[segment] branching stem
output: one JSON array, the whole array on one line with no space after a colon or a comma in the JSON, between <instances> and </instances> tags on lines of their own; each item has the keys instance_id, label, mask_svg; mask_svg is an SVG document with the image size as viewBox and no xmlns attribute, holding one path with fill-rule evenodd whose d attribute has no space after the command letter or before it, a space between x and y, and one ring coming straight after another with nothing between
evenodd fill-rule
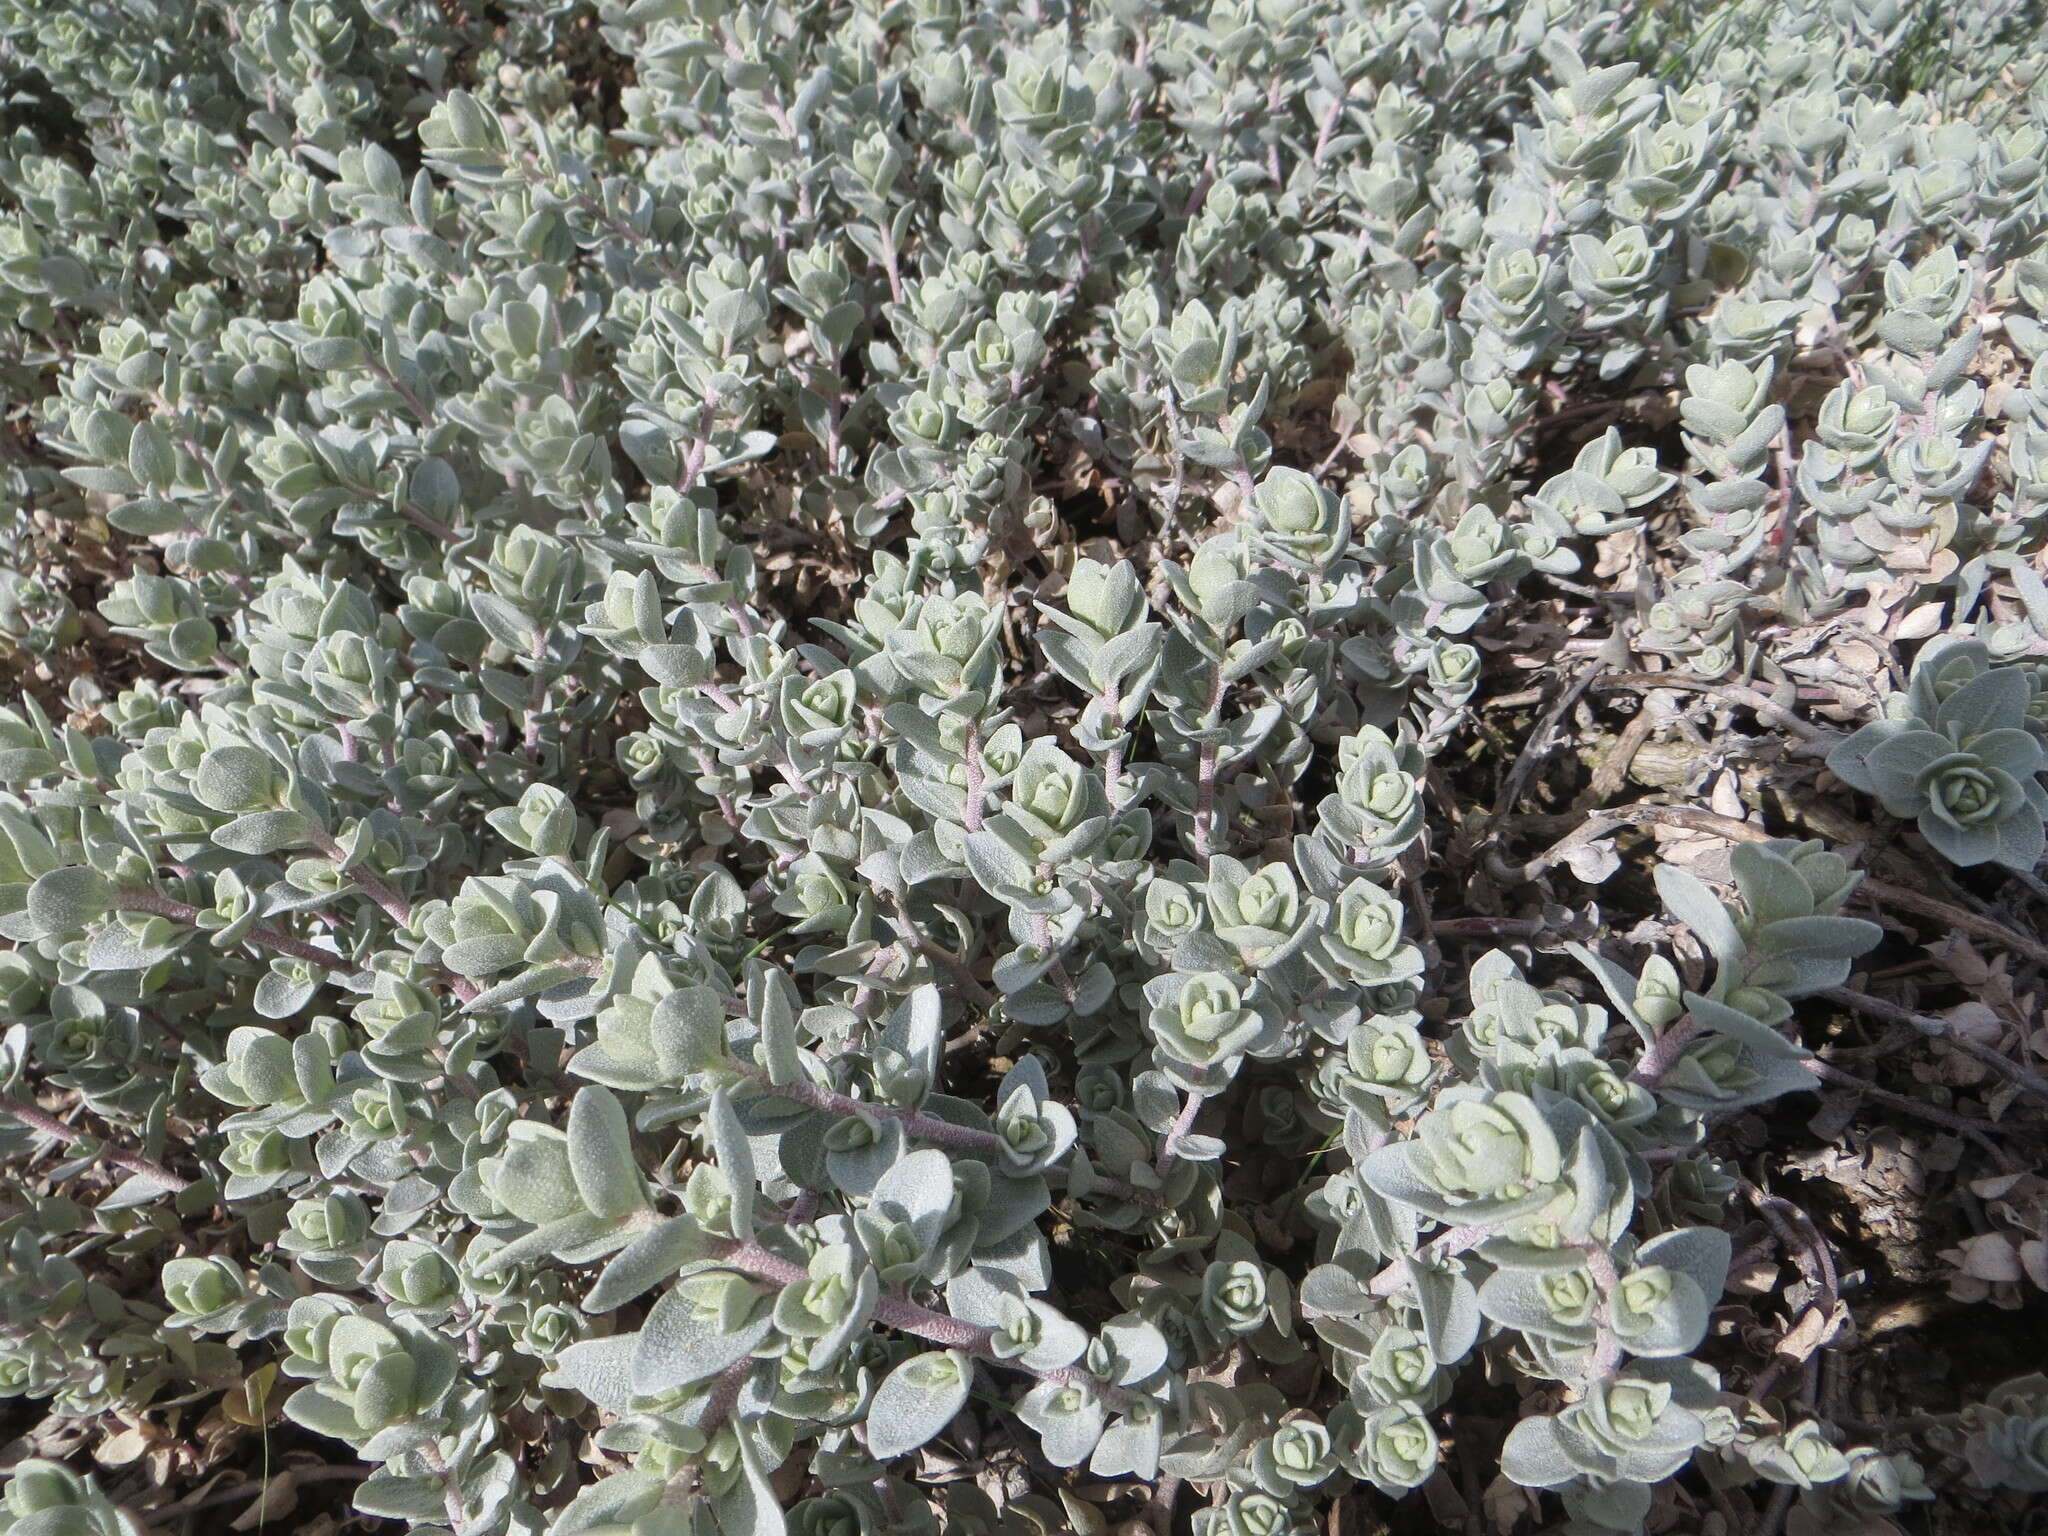
<instances>
[{"instance_id":1,"label":"branching stem","mask_svg":"<svg viewBox=\"0 0 2048 1536\"><path fill-rule=\"evenodd\" d=\"M114 1165L157 1184L167 1191L181 1192L190 1186L190 1181L139 1154L102 1144L96 1154ZM32 1105L11 1099L0 1099L0 1111L70 1147L88 1138L86 1134Z\"/></svg>"},{"instance_id":2,"label":"branching stem","mask_svg":"<svg viewBox=\"0 0 2048 1536\"><path fill-rule=\"evenodd\" d=\"M1115 1407L1139 1400L1139 1396L1076 1366L1041 1370L998 1355L993 1347L994 1329L966 1322L900 1297L884 1295L876 1301L875 1319L887 1327L1036 1376L1041 1380L1088 1389ZM782 1287L809 1278L807 1269L753 1242L730 1242L713 1250L717 1262Z\"/></svg>"}]
</instances>

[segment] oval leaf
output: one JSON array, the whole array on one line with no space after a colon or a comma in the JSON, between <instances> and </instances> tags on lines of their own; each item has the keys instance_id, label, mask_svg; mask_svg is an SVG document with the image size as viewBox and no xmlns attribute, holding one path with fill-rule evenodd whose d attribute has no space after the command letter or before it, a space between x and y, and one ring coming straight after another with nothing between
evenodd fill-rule
<instances>
[{"instance_id":1,"label":"oval leaf","mask_svg":"<svg viewBox=\"0 0 2048 1536\"><path fill-rule=\"evenodd\" d=\"M884 1461L915 1451L944 1429L965 1404L969 1394L972 1370L970 1360L961 1350L927 1352L900 1363L879 1386L869 1407L867 1438L870 1455Z\"/></svg>"}]
</instances>

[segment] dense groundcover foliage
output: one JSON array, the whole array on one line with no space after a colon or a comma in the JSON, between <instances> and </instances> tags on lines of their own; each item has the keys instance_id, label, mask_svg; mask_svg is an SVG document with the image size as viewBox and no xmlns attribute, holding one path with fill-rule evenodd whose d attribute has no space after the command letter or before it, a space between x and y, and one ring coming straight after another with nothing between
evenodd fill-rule
<instances>
[{"instance_id":1,"label":"dense groundcover foliage","mask_svg":"<svg viewBox=\"0 0 2048 1536\"><path fill-rule=\"evenodd\" d=\"M2048 1380L2019 1378L1912 1435L1848 1411L1846 1264L1755 1155L1790 1100L1850 1074L1810 1049L1846 1005L1970 1066L1989 1114L1937 1091L1887 1094L1985 1162L1987 1213L2041 1198L2010 1126L2048 1092L2017 1034L1871 996L1867 955L1939 933L1980 943L2007 989L2048 956L2029 928L2048 770L2048 94L2035 9L1866 0L1601 7L1589 0L1114 0L1092 5L675 0L0 0L0 374L9 404L1 615L17 680L0 715L0 1384L15 1435L107 1422L325 1443L357 1512L457 1536L1089 1532L1129 1518L1214 1536L1380 1528L1881 1532L1933 1499L2048 1490ZM139 1530L99 1481L44 1455L17 1465L0 1510L13 1536ZM2048 1227L1986 1215L1958 1265L1997 1301L2048 1285ZM1617 700L1627 725L1574 756Z\"/></svg>"}]
</instances>

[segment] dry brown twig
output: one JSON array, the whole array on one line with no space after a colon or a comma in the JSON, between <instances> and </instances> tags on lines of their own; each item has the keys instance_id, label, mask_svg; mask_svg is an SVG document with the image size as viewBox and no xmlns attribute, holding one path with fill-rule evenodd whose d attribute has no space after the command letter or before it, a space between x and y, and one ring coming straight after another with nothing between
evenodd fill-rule
<instances>
[{"instance_id":1,"label":"dry brown twig","mask_svg":"<svg viewBox=\"0 0 2048 1536\"><path fill-rule=\"evenodd\" d=\"M1669 825L1739 841L1766 841L1772 835L1751 824L1694 807L1662 805L1631 805L1592 812L1578 827L1518 868L1504 865L1495 875L1517 883L1530 883L1550 869L1565 861L1573 851L1609 833L1630 826L1653 824Z\"/></svg>"},{"instance_id":2,"label":"dry brown twig","mask_svg":"<svg viewBox=\"0 0 2048 1536\"><path fill-rule=\"evenodd\" d=\"M1998 1129L1997 1123L1980 1117L1967 1116L1884 1089L1856 1075L1819 1058L1810 1058L1802 1064L1818 1079L1851 1091L1874 1102L1898 1109L1934 1124L1968 1135L1980 1135L1986 1131Z\"/></svg>"},{"instance_id":3,"label":"dry brown twig","mask_svg":"<svg viewBox=\"0 0 2048 1536\"><path fill-rule=\"evenodd\" d=\"M1580 811L1592 811L1602 806L1621 790L1636 756L1657 728L1658 718L1646 708L1634 715L1596 767L1587 788L1574 807Z\"/></svg>"},{"instance_id":4,"label":"dry brown twig","mask_svg":"<svg viewBox=\"0 0 2048 1536\"><path fill-rule=\"evenodd\" d=\"M1822 994L1845 1007L1888 1023L1906 1024L1924 1036L1944 1040L2014 1084L2019 1091L2048 1103L2048 1079L2027 1068L1986 1042L1975 1040L1959 1032L1950 1021L1916 1011L1848 988L1833 988Z\"/></svg>"},{"instance_id":5,"label":"dry brown twig","mask_svg":"<svg viewBox=\"0 0 2048 1536\"><path fill-rule=\"evenodd\" d=\"M1563 861L1577 848L1622 827L1654 824L1674 826L1741 842L1771 841L1776 835L1754 824L1694 807L1652 804L1627 806L1593 812L1581 825L1518 869L1503 862L1491 870L1495 877L1512 882L1528 883ZM1941 922L2002 947L2037 964L2048 967L2048 943L1943 900L1889 882L1865 876L1857 890L1882 904L1897 907Z\"/></svg>"},{"instance_id":6,"label":"dry brown twig","mask_svg":"<svg viewBox=\"0 0 2048 1536\"><path fill-rule=\"evenodd\" d=\"M1503 782L1502 788L1488 822L1497 825L1521 800L1535 771L1554 746L1558 727L1606 669L1606 662L1596 657L1561 691L1533 729Z\"/></svg>"},{"instance_id":7,"label":"dry brown twig","mask_svg":"<svg viewBox=\"0 0 2048 1536\"><path fill-rule=\"evenodd\" d=\"M101 1143L96 1154L112 1164L156 1184L170 1192L179 1192L189 1187L190 1181L141 1155ZM35 1106L11 1099L0 1099L0 1114L5 1114L70 1147L88 1138L88 1133L78 1130Z\"/></svg>"},{"instance_id":8,"label":"dry brown twig","mask_svg":"<svg viewBox=\"0 0 2048 1536\"><path fill-rule=\"evenodd\" d=\"M1840 734L1812 723L1757 689L1745 685L1711 680L1680 672L1667 673L1637 672L1607 675L1594 685L1599 690L1671 688L1704 694L1727 704L1751 710L1767 723L1792 732L1808 745L1824 743L1831 745Z\"/></svg>"},{"instance_id":9,"label":"dry brown twig","mask_svg":"<svg viewBox=\"0 0 2048 1536\"><path fill-rule=\"evenodd\" d=\"M1748 1394L1752 1402L1761 1399L1788 1366L1804 1363L1811 1371L1815 1356L1837 1338L1850 1316L1840 1303L1840 1275L1830 1245L1806 1212L1791 1202L1744 1178L1738 1186L1779 1239L1814 1290L1814 1299L1803 1309L1778 1346L1770 1366L1753 1383Z\"/></svg>"},{"instance_id":10,"label":"dry brown twig","mask_svg":"<svg viewBox=\"0 0 2048 1536\"><path fill-rule=\"evenodd\" d=\"M243 1482L205 1494L195 1500L185 1501L148 1514L147 1523L151 1528L168 1527L195 1515L245 1502L251 1499L264 1500L279 1479L267 1478ZM289 1476L297 1487L327 1481L360 1482L376 1469L363 1465L324 1464L311 1466L286 1468L278 1478Z\"/></svg>"}]
</instances>

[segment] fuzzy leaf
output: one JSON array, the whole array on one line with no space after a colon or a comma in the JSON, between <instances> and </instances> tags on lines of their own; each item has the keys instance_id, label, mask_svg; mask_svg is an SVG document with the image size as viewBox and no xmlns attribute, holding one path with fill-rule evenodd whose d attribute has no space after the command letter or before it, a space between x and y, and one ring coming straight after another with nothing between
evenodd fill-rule
<instances>
[{"instance_id":1,"label":"fuzzy leaf","mask_svg":"<svg viewBox=\"0 0 2048 1536\"><path fill-rule=\"evenodd\" d=\"M633 1154L630 1129L623 1106L610 1089L594 1085L579 1089L572 1102L568 1122L568 1151L570 1166L578 1191L586 1206L597 1216L619 1218L645 1208L647 1201L645 1184Z\"/></svg>"},{"instance_id":2,"label":"fuzzy leaf","mask_svg":"<svg viewBox=\"0 0 2048 1536\"><path fill-rule=\"evenodd\" d=\"M630 1366L633 1389L639 1395L658 1394L710 1378L748 1356L769 1334L774 1319L755 1288L743 1277L730 1271L712 1270L686 1278L655 1302L637 1339Z\"/></svg>"},{"instance_id":3,"label":"fuzzy leaf","mask_svg":"<svg viewBox=\"0 0 2048 1536\"><path fill-rule=\"evenodd\" d=\"M685 1266L704 1257L709 1249L703 1233L689 1217L677 1217L663 1222L640 1234L609 1261L581 1302L584 1310L595 1315L608 1312L633 1300L682 1270Z\"/></svg>"},{"instance_id":4,"label":"fuzzy leaf","mask_svg":"<svg viewBox=\"0 0 2048 1536\"><path fill-rule=\"evenodd\" d=\"M1722 966L1733 966L1744 953L1744 942L1725 906L1695 875L1672 864L1659 864L1654 877L1657 890L1668 911L1693 930Z\"/></svg>"},{"instance_id":5,"label":"fuzzy leaf","mask_svg":"<svg viewBox=\"0 0 2048 1536\"><path fill-rule=\"evenodd\" d=\"M724 1087L714 1092L706 1114L715 1157L730 1186L732 1235L743 1241L753 1235L753 1208L758 1191L755 1166L748 1140Z\"/></svg>"},{"instance_id":6,"label":"fuzzy leaf","mask_svg":"<svg viewBox=\"0 0 2048 1536\"><path fill-rule=\"evenodd\" d=\"M869 1405L866 1437L870 1455L885 1461L917 1449L945 1428L967 1401L972 1378L972 1360L961 1350L948 1350L921 1354L897 1365L881 1383Z\"/></svg>"},{"instance_id":7,"label":"fuzzy leaf","mask_svg":"<svg viewBox=\"0 0 2048 1536\"><path fill-rule=\"evenodd\" d=\"M111 881L94 869L79 866L52 870L36 878L27 892L27 912L39 931L51 935L72 933L111 916L118 895Z\"/></svg>"}]
</instances>

